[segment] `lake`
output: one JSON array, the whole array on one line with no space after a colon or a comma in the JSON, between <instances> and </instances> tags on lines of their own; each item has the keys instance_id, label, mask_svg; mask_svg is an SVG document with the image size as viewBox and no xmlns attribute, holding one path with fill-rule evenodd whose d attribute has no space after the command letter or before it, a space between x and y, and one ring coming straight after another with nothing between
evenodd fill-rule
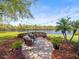
<instances>
[{"instance_id":1,"label":"lake","mask_svg":"<svg viewBox=\"0 0 79 59\"><path fill-rule=\"evenodd\" d=\"M23 32L44 32L48 34L62 34L61 31L56 32L55 30L28 30ZM67 34L71 35L72 33L73 32L69 33L67 31Z\"/></svg>"}]
</instances>

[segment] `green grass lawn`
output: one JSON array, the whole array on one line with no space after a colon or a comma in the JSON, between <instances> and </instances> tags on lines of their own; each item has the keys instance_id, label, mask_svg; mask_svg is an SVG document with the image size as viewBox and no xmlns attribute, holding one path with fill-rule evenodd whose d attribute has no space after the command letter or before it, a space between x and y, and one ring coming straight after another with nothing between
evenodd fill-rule
<instances>
[{"instance_id":1,"label":"green grass lawn","mask_svg":"<svg viewBox=\"0 0 79 59\"><path fill-rule=\"evenodd\" d=\"M21 32L0 32L0 41L4 40L15 37L16 36Z\"/></svg>"},{"instance_id":2,"label":"green grass lawn","mask_svg":"<svg viewBox=\"0 0 79 59\"><path fill-rule=\"evenodd\" d=\"M0 32L0 40L4 40L8 38L12 38L18 35L20 32ZM64 37L62 35L56 34L48 34L49 37ZM74 36L73 41L77 42L78 38L77 36ZM68 35L68 39L72 36Z\"/></svg>"},{"instance_id":3,"label":"green grass lawn","mask_svg":"<svg viewBox=\"0 0 79 59\"><path fill-rule=\"evenodd\" d=\"M63 37L63 35L55 34L48 34L48 36L54 38L54 39L49 40L52 42L55 42L57 44L59 44L57 43L61 41L61 37ZM75 46L77 46L78 38L78 37L79 36L75 35L72 41ZM69 35L67 36L68 40L71 38L71 35ZM55 37L56 37L57 38L55 38Z\"/></svg>"},{"instance_id":4,"label":"green grass lawn","mask_svg":"<svg viewBox=\"0 0 79 59\"><path fill-rule=\"evenodd\" d=\"M0 41L6 40L17 36L20 32L0 32ZM64 37L62 35L56 34L48 34L49 37L58 37L58 38L54 38L56 39L55 42L59 42L61 38L59 38L60 37ZM73 41L75 45L76 45L76 44L78 40L78 36L74 36ZM71 36L69 34L68 36L68 40L69 40ZM53 39L51 39L51 43L53 40Z\"/></svg>"},{"instance_id":5,"label":"green grass lawn","mask_svg":"<svg viewBox=\"0 0 79 59\"><path fill-rule=\"evenodd\" d=\"M49 37L63 37L63 35L59 34L61 35L57 34L48 34ZM76 34L73 39L73 41L77 42L78 40L78 36ZM67 36L68 40L71 38L71 35L69 35Z\"/></svg>"}]
</instances>

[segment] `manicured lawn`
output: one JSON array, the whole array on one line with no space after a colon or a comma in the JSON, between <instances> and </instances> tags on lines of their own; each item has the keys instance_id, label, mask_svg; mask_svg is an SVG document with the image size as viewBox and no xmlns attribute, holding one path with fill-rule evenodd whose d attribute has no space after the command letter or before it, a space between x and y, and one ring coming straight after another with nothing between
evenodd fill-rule
<instances>
[{"instance_id":1,"label":"manicured lawn","mask_svg":"<svg viewBox=\"0 0 79 59\"><path fill-rule=\"evenodd\" d=\"M0 32L0 40L4 40L8 38L12 38L18 35L20 32ZM55 34L48 34L49 37L63 37L63 35ZM74 36L73 41L77 42L78 38L77 36ZM68 39L72 36L68 35Z\"/></svg>"},{"instance_id":2,"label":"manicured lawn","mask_svg":"<svg viewBox=\"0 0 79 59\"><path fill-rule=\"evenodd\" d=\"M55 34L48 34L49 37L54 38L54 39L49 40L53 43L54 43L58 44L61 40L62 37L63 39L63 35ZM79 36L75 35L72 41L75 46L77 47L78 37ZM68 41L69 40L71 36L72 35L68 35L67 39L68 37Z\"/></svg>"},{"instance_id":3,"label":"manicured lawn","mask_svg":"<svg viewBox=\"0 0 79 59\"><path fill-rule=\"evenodd\" d=\"M0 41L1 41L12 38L17 36L20 32L0 32ZM48 34L48 36L53 38L54 36L56 40L54 41L57 42L58 42L62 39L60 38L64 36L63 35L55 34ZM78 37L76 36L74 36L73 41L76 46L77 40L78 42ZM68 35L68 39L72 36ZM53 40L52 38L51 43ZM57 37L58 37L58 38L57 39Z\"/></svg>"},{"instance_id":4,"label":"manicured lawn","mask_svg":"<svg viewBox=\"0 0 79 59\"><path fill-rule=\"evenodd\" d=\"M49 37L63 37L63 35L59 34L61 35L57 34L48 34ZM78 36L76 36L78 35L74 36L73 41L77 42L78 40ZM67 39L68 37L68 41L69 40L71 36L72 35L68 35Z\"/></svg>"},{"instance_id":5,"label":"manicured lawn","mask_svg":"<svg viewBox=\"0 0 79 59\"><path fill-rule=\"evenodd\" d=\"M21 32L0 32L0 39L1 41L4 40L15 37L16 36Z\"/></svg>"}]
</instances>

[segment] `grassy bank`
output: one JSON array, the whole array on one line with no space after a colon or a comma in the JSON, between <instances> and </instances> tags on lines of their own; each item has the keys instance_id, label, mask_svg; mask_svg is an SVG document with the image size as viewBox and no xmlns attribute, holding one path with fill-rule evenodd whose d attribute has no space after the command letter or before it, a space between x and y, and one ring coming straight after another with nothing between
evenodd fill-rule
<instances>
[{"instance_id":1,"label":"grassy bank","mask_svg":"<svg viewBox=\"0 0 79 59\"><path fill-rule=\"evenodd\" d=\"M4 40L15 37L16 36L21 32L0 32L0 40Z\"/></svg>"}]
</instances>

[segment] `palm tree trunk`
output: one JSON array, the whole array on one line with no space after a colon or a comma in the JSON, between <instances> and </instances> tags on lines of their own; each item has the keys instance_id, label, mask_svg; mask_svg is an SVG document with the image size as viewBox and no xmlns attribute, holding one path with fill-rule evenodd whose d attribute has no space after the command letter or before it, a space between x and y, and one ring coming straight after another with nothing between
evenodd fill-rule
<instances>
[{"instance_id":1,"label":"palm tree trunk","mask_svg":"<svg viewBox=\"0 0 79 59\"><path fill-rule=\"evenodd\" d=\"M65 31L65 39L67 42L67 36Z\"/></svg>"},{"instance_id":2,"label":"palm tree trunk","mask_svg":"<svg viewBox=\"0 0 79 59\"><path fill-rule=\"evenodd\" d=\"M65 37L63 32L62 31L63 37Z\"/></svg>"},{"instance_id":3,"label":"palm tree trunk","mask_svg":"<svg viewBox=\"0 0 79 59\"><path fill-rule=\"evenodd\" d=\"M70 44L74 36L74 33L70 39Z\"/></svg>"},{"instance_id":4,"label":"palm tree trunk","mask_svg":"<svg viewBox=\"0 0 79 59\"><path fill-rule=\"evenodd\" d=\"M65 42L67 42L67 36L65 31L62 31L62 32Z\"/></svg>"},{"instance_id":5,"label":"palm tree trunk","mask_svg":"<svg viewBox=\"0 0 79 59\"><path fill-rule=\"evenodd\" d=\"M74 30L73 33L72 37L70 39L70 44L76 32L76 30Z\"/></svg>"},{"instance_id":6,"label":"palm tree trunk","mask_svg":"<svg viewBox=\"0 0 79 59\"><path fill-rule=\"evenodd\" d=\"M79 56L79 32L78 34L78 49L77 50Z\"/></svg>"}]
</instances>

